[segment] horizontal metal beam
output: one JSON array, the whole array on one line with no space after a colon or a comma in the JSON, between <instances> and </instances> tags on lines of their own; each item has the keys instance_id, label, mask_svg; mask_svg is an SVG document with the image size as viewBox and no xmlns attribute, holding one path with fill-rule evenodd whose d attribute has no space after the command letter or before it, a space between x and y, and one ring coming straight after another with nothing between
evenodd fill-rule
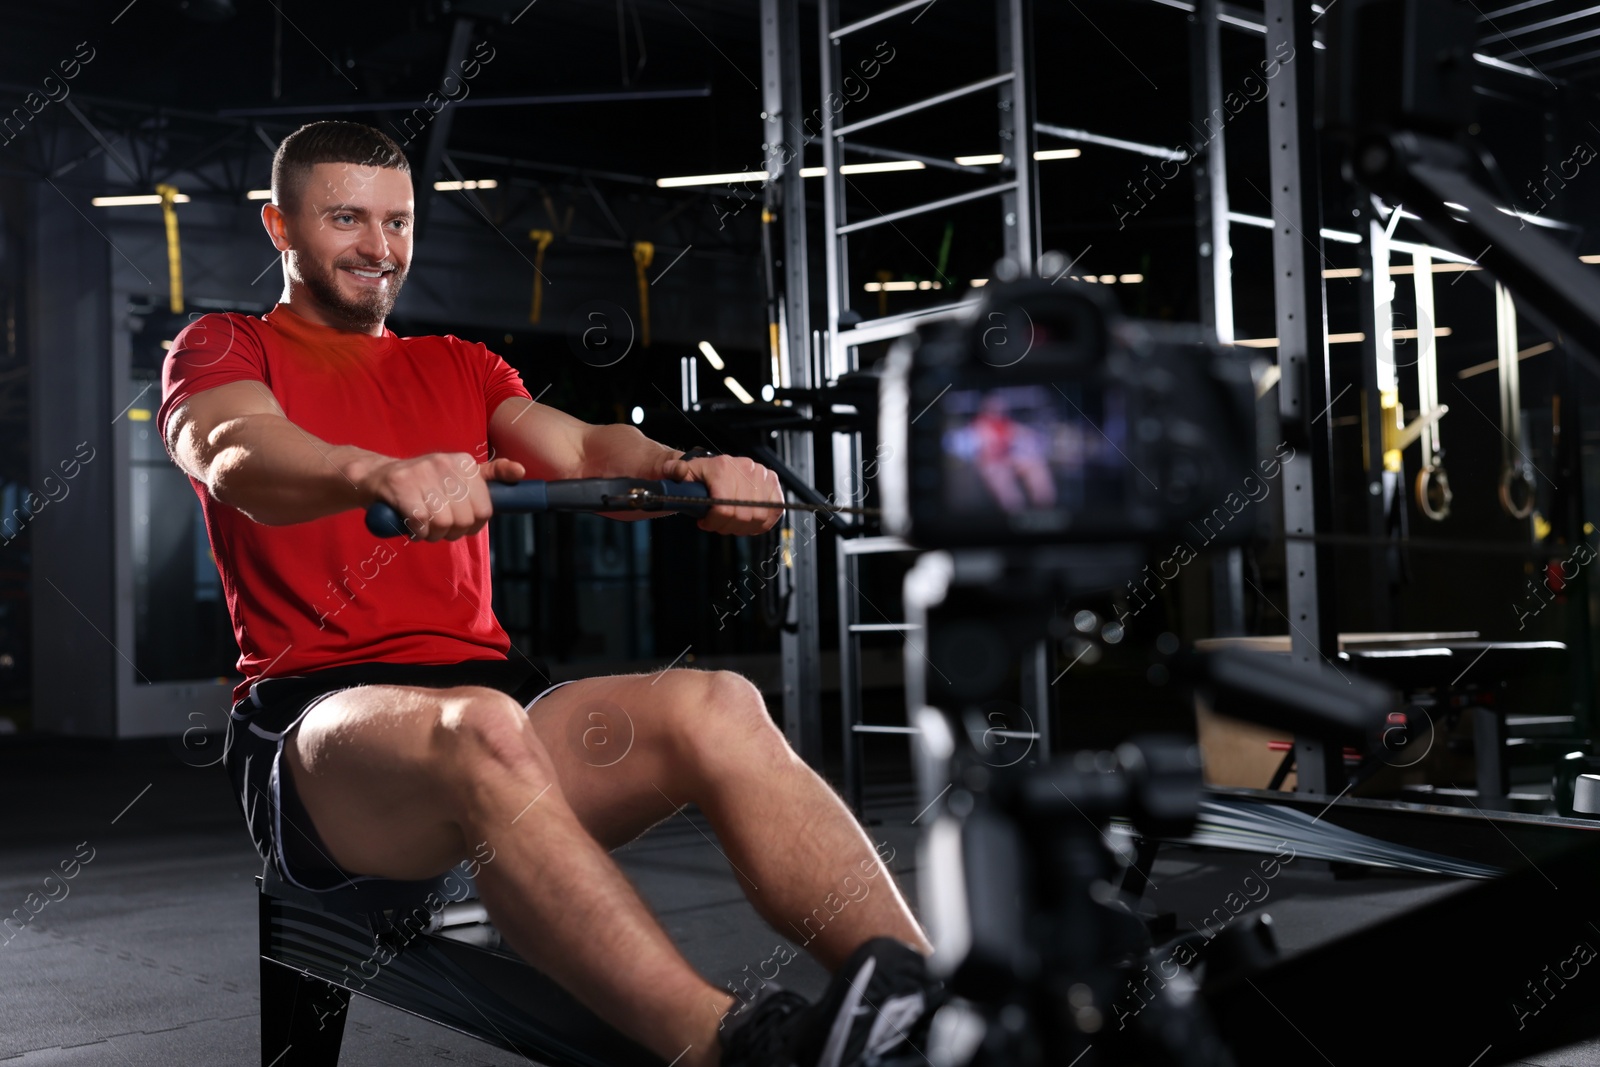
<instances>
[{"instance_id":1,"label":"horizontal metal beam","mask_svg":"<svg viewBox=\"0 0 1600 1067\"><path fill-rule=\"evenodd\" d=\"M660 99L703 98L712 96L710 85L644 90L604 90L493 97L464 97L450 102L452 106L460 108L607 102L625 102ZM398 100L274 106L265 107L220 109L217 114L222 117L262 117L309 114L356 113L429 108L427 100Z\"/></svg>"},{"instance_id":2,"label":"horizontal metal beam","mask_svg":"<svg viewBox=\"0 0 1600 1067\"><path fill-rule=\"evenodd\" d=\"M1004 72L959 88L945 92L852 124L834 128L834 137L841 137L865 129L1003 84L1012 80L1015 75L1011 72Z\"/></svg>"},{"instance_id":3,"label":"horizontal metal beam","mask_svg":"<svg viewBox=\"0 0 1600 1067\"><path fill-rule=\"evenodd\" d=\"M876 24L920 7L927 7L937 0L906 0L908 1L868 17L846 25L830 32L829 39L834 41Z\"/></svg>"},{"instance_id":4,"label":"horizontal metal beam","mask_svg":"<svg viewBox=\"0 0 1600 1067\"><path fill-rule=\"evenodd\" d=\"M1498 10L1480 14L1477 21L1482 22L1488 22L1550 3L1553 0L1522 0L1524 1Z\"/></svg>"},{"instance_id":5,"label":"horizontal metal beam","mask_svg":"<svg viewBox=\"0 0 1600 1067\"><path fill-rule=\"evenodd\" d=\"M1582 64L1592 63L1596 58L1600 58L1600 50L1591 50L1586 52L1554 61L1545 61L1544 66L1551 69L1555 69Z\"/></svg>"},{"instance_id":6,"label":"horizontal metal beam","mask_svg":"<svg viewBox=\"0 0 1600 1067\"><path fill-rule=\"evenodd\" d=\"M974 298L960 302L866 321L849 330L840 330L835 339L836 343L846 346L856 346L873 343L911 334L922 324L960 318L978 305L979 301Z\"/></svg>"},{"instance_id":7,"label":"horizontal metal beam","mask_svg":"<svg viewBox=\"0 0 1600 1067\"><path fill-rule=\"evenodd\" d=\"M1503 39L1508 40L1512 37L1528 33L1539 31L1580 19L1600 12L1599 4L1540 21L1507 28L1495 26L1496 32L1479 40L1479 45L1488 45Z\"/></svg>"},{"instance_id":8,"label":"horizontal metal beam","mask_svg":"<svg viewBox=\"0 0 1600 1067\"><path fill-rule=\"evenodd\" d=\"M1015 189L1017 184L1014 180L973 191L851 223L837 228L834 234L843 235L935 211L969 201L1008 192Z\"/></svg>"},{"instance_id":9,"label":"horizontal metal beam","mask_svg":"<svg viewBox=\"0 0 1600 1067\"><path fill-rule=\"evenodd\" d=\"M1526 57L1568 47L1600 36L1600 27L1563 37L1557 40L1540 44L1531 44L1517 49L1518 53Z\"/></svg>"},{"instance_id":10,"label":"horizontal metal beam","mask_svg":"<svg viewBox=\"0 0 1600 1067\"><path fill-rule=\"evenodd\" d=\"M1154 158L1185 163L1189 158L1189 154L1181 150L1162 147L1096 134L1080 129L1061 127L1036 121L1034 131L1065 140L1115 148Z\"/></svg>"},{"instance_id":11,"label":"horizontal metal beam","mask_svg":"<svg viewBox=\"0 0 1600 1067\"><path fill-rule=\"evenodd\" d=\"M852 142L844 145L845 150L888 160L911 160L922 162L925 166L949 170L961 173L989 173L992 168L982 165L969 166L956 163L952 160L922 155L915 153ZM822 144L822 138L815 136L807 136L806 144Z\"/></svg>"}]
</instances>

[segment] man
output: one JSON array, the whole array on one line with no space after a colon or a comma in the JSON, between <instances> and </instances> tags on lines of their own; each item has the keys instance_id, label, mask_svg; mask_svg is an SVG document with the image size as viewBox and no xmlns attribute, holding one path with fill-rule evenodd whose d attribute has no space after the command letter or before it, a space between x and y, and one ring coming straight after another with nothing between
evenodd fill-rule
<instances>
[{"instance_id":1,"label":"man","mask_svg":"<svg viewBox=\"0 0 1600 1067\"><path fill-rule=\"evenodd\" d=\"M448 337L399 338L384 326L412 259L413 190L405 156L385 134L358 124L322 121L302 128L279 145L262 223L284 259L284 295L265 317L206 315L178 336L166 363L160 420L168 450L198 492L242 654L226 762L258 849L287 882L320 891L369 877L421 880L474 857L479 895L509 945L614 1026L671 1063L847 1065L907 1047L925 1031L931 991L923 964L931 947L861 829L833 791L787 745L754 686L737 674L689 670L580 680L547 689L525 707L510 696L529 672L506 658L510 642L490 611L487 481L623 476L699 481L715 496L781 501L775 475L745 458L683 456L626 426L590 426L532 401L516 373L483 346ZM771 983L744 1005L690 968L608 853L691 802L711 821L755 909L778 930L807 930L807 948L835 977L817 1006ZM776 508L713 507L700 528L733 536L764 532L780 518ZM363 509L378 500L410 517L411 540L379 541L364 530ZM585 745L598 713L632 741L623 758L599 760ZM836 910L822 907L867 878L874 890Z\"/></svg>"}]
</instances>

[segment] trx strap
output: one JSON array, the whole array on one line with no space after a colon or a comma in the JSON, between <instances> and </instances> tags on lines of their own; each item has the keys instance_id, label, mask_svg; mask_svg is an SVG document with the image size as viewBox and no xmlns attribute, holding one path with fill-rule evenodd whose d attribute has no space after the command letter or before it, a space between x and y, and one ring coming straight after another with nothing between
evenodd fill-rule
<instances>
[{"instance_id":1,"label":"trx strap","mask_svg":"<svg viewBox=\"0 0 1600 1067\"><path fill-rule=\"evenodd\" d=\"M156 192L160 195L165 224L169 267L170 309L173 313L181 313L184 309L180 247L177 216L173 200L178 194L178 189L170 184L162 183L155 186Z\"/></svg>"},{"instance_id":2,"label":"trx strap","mask_svg":"<svg viewBox=\"0 0 1600 1067\"><path fill-rule=\"evenodd\" d=\"M1437 416L1424 424L1420 437L1421 465L1415 484L1415 495L1419 510L1431 520L1440 521L1448 517L1453 496L1442 460L1439 419L1449 408L1439 404L1432 256L1429 251L1418 247L1412 255L1417 314L1419 416L1426 418L1437 411Z\"/></svg>"},{"instance_id":3,"label":"trx strap","mask_svg":"<svg viewBox=\"0 0 1600 1067\"><path fill-rule=\"evenodd\" d=\"M648 348L651 342L648 288L649 284L646 277L646 271L653 259L653 243L640 241L633 244L633 256L636 267L641 321L640 328L640 337L642 346Z\"/></svg>"},{"instance_id":4,"label":"trx strap","mask_svg":"<svg viewBox=\"0 0 1600 1067\"><path fill-rule=\"evenodd\" d=\"M1529 463L1521 455L1520 367L1517 344L1516 309L1511 293L1498 281L1495 287L1497 322L1497 349L1503 461L1498 493L1502 509L1514 519L1526 519L1531 515L1535 500L1535 485ZM1521 502L1516 501L1513 486L1520 482L1525 496Z\"/></svg>"},{"instance_id":5,"label":"trx strap","mask_svg":"<svg viewBox=\"0 0 1600 1067\"><path fill-rule=\"evenodd\" d=\"M529 323L538 324L541 320L542 308L543 266L546 249L554 238L554 233L548 230L534 229L529 231L529 238L536 242L536 254L534 263L536 272L533 287L532 303Z\"/></svg>"}]
</instances>

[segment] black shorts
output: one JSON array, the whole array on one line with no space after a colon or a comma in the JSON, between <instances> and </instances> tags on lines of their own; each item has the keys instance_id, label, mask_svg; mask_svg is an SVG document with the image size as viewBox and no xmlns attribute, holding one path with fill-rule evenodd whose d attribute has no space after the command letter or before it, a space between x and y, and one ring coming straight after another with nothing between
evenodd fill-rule
<instances>
[{"instance_id":1,"label":"black shorts","mask_svg":"<svg viewBox=\"0 0 1600 1067\"><path fill-rule=\"evenodd\" d=\"M282 758L283 741L317 703L336 692L362 685L381 684L447 688L469 684L505 691L527 707L565 682L549 685L545 673L526 662L501 659L438 664L361 663L299 675L262 679L251 685L249 696L233 705L222 758L257 851L285 883L312 891L330 891L370 878L345 871L331 860L294 788L289 766Z\"/></svg>"}]
</instances>

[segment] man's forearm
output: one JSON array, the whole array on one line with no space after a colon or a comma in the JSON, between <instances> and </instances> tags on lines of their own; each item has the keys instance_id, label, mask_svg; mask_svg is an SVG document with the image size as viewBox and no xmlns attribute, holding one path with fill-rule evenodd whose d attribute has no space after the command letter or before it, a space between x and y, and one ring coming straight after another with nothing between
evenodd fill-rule
<instances>
[{"instance_id":1,"label":"man's forearm","mask_svg":"<svg viewBox=\"0 0 1600 1067\"><path fill-rule=\"evenodd\" d=\"M594 427L584 435L580 473L575 477L592 478L623 477L660 478L665 464L680 457L681 451L650 440L634 427L621 424Z\"/></svg>"},{"instance_id":2,"label":"man's forearm","mask_svg":"<svg viewBox=\"0 0 1600 1067\"><path fill-rule=\"evenodd\" d=\"M213 497L265 525L282 525L310 521L371 503L372 495L360 488L363 477L374 467L392 461L391 457L353 446L329 444L299 428L280 415L252 414L219 425L211 435L215 451L206 480Z\"/></svg>"}]
</instances>

